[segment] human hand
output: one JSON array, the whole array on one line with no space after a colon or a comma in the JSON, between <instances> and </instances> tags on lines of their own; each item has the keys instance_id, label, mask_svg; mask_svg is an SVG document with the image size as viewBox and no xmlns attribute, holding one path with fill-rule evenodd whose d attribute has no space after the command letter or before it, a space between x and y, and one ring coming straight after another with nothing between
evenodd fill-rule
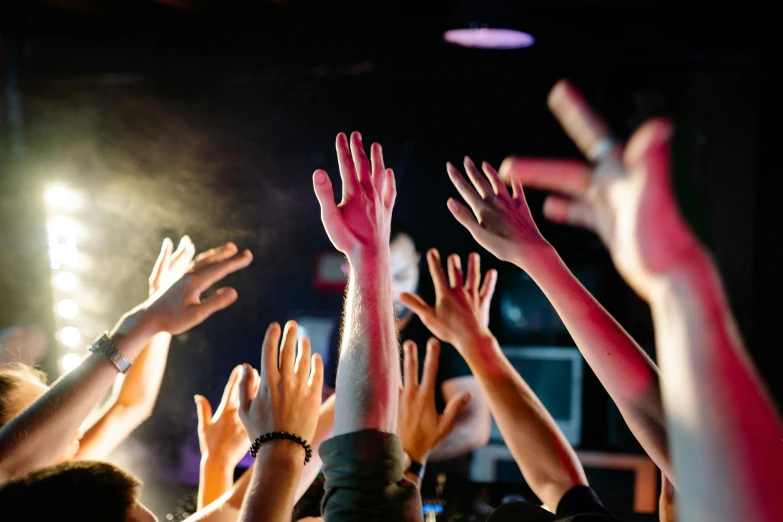
<instances>
[{"instance_id":1,"label":"human hand","mask_svg":"<svg viewBox=\"0 0 783 522\"><path fill-rule=\"evenodd\" d=\"M447 261L449 277L448 282L441 265L440 255L437 250L431 249L427 254L427 259L436 294L435 307L430 306L418 295L407 293L401 294L400 299L408 308L418 315L421 320L433 334L443 341L452 344L462 353L474 336L488 333L489 310L497 279L497 273L494 269L488 271L481 286L480 256L474 252L469 256L467 276L464 280L459 256L452 254Z\"/></svg>"},{"instance_id":2,"label":"human hand","mask_svg":"<svg viewBox=\"0 0 783 522\"><path fill-rule=\"evenodd\" d=\"M320 205L322 222L329 238L337 250L343 253L351 260L356 260L361 253L374 254L388 247L392 212L396 196L396 189L393 171L384 167L381 145L374 143L371 147L371 162L367 157L363 149L361 136L357 131L351 134L350 150L347 137L342 133L337 135L336 146L342 184L342 200L339 205L335 204L332 184L326 172L320 169L315 171L313 178L315 192Z\"/></svg>"},{"instance_id":3,"label":"human hand","mask_svg":"<svg viewBox=\"0 0 783 522\"><path fill-rule=\"evenodd\" d=\"M693 258L693 253L700 248L697 240L679 213L670 180L670 162L669 139L672 133L672 123L663 119L653 119L644 124L633 134L626 147L612 144L607 126L592 109L580 93L569 82L561 81L551 91L548 102L550 108L566 131L583 152L596 163L594 168L579 162L516 158L507 158L501 166L500 176L506 183L519 184L556 192L561 195L548 196L544 206L544 214L553 221L583 226L596 232L608 248L618 270L625 279L642 297L647 298L658 276L678 268Z\"/></svg>"},{"instance_id":4,"label":"human hand","mask_svg":"<svg viewBox=\"0 0 783 522\"><path fill-rule=\"evenodd\" d=\"M454 216L471 234L476 241L499 259L514 263L523 268L527 265L524 262L549 246L539 231L530 213L521 183L515 181L512 185L513 195L509 193L506 187L493 167L486 162L482 164L484 175L480 173L470 158L465 157L464 166L472 185L467 182L456 167L447 162L447 171L452 182L471 209L472 213L463 205L452 198L448 202L448 207Z\"/></svg>"},{"instance_id":5,"label":"human hand","mask_svg":"<svg viewBox=\"0 0 783 522\"><path fill-rule=\"evenodd\" d=\"M430 338L427 345L427 350L421 384L418 378L418 355L416 343L407 340L403 345L404 355L404 384L400 394L397 431L405 453L412 459L424 465L430 453L452 430L459 414L472 398L469 392L462 392L455 395L446 404L443 414L438 414L435 404L435 389L440 350L440 343L434 338Z\"/></svg>"},{"instance_id":6,"label":"human hand","mask_svg":"<svg viewBox=\"0 0 783 522\"><path fill-rule=\"evenodd\" d=\"M237 255L237 246L229 242L222 246L212 249L197 256L186 273L169 287L163 287L153 295L141 306L142 314L140 320L151 326L154 333L167 332L173 335L182 333L201 323L214 313L232 304L237 298L237 291L229 287L221 288L207 298L201 299L201 294L228 275L248 266L252 261L252 254L246 250Z\"/></svg>"},{"instance_id":7,"label":"human hand","mask_svg":"<svg viewBox=\"0 0 783 522\"><path fill-rule=\"evenodd\" d=\"M165 238L162 245L161 251L149 279L149 295L151 296L161 289L167 288L183 276L187 270L195 254L195 247L188 235L184 235L181 239L176 251L173 253L173 243L169 238Z\"/></svg>"},{"instance_id":8,"label":"human hand","mask_svg":"<svg viewBox=\"0 0 783 522\"><path fill-rule=\"evenodd\" d=\"M256 378L249 365L245 365L240 384L240 400L239 417L251 441L269 432L288 432L298 436L311 443L315 434L320 409L323 380L323 364L319 354L311 355L310 340L303 336L299 343L299 354L297 358L297 322L289 321L285 326L281 343L280 325L272 323L267 330L263 344L260 378Z\"/></svg>"},{"instance_id":9,"label":"human hand","mask_svg":"<svg viewBox=\"0 0 783 522\"><path fill-rule=\"evenodd\" d=\"M218 463L228 469L234 469L247 452L249 445L247 435L238 415L239 397L238 385L243 366L239 365L233 370L225 387L221 402L213 416L211 406L207 398L200 395L195 395L198 419L198 433L200 449L203 459Z\"/></svg>"}]
</instances>

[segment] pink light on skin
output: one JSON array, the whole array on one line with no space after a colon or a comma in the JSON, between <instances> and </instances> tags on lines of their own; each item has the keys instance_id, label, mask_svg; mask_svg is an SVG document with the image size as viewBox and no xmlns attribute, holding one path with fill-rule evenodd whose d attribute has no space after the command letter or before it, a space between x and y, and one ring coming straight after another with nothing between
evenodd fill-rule
<instances>
[{"instance_id":1,"label":"pink light on skin","mask_svg":"<svg viewBox=\"0 0 783 522\"><path fill-rule=\"evenodd\" d=\"M473 28L455 29L444 32L443 37L445 41L465 47L471 47L491 49L516 49L530 47L535 43L535 38L531 35L521 31L506 29L482 27L478 28Z\"/></svg>"}]
</instances>

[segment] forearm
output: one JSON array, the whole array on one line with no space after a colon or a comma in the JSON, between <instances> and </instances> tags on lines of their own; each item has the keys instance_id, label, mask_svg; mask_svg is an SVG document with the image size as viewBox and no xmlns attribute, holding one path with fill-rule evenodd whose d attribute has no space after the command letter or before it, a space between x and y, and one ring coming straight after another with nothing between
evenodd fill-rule
<instances>
[{"instance_id":1,"label":"forearm","mask_svg":"<svg viewBox=\"0 0 783 522\"><path fill-rule=\"evenodd\" d=\"M563 494L577 484L587 484L583 469L574 451L549 413L525 382L513 368L502 352L495 338L480 337L471 341L471 348L459 350L468 355L466 359L483 390L491 411L507 445L528 484L537 496L550 508L555 509Z\"/></svg>"},{"instance_id":2,"label":"forearm","mask_svg":"<svg viewBox=\"0 0 783 522\"><path fill-rule=\"evenodd\" d=\"M332 437L334 430L334 424L335 396L333 395L322 403L319 413L319 418L314 438L311 444L313 451L311 460L305 466L303 470L296 489L295 501L298 501L307 491L321 470L323 465L318 451L322 442Z\"/></svg>"},{"instance_id":3,"label":"forearm","mask_svg":"<svg viewBox=\"0 0 783 522\"><path fill-rule=\"evenodd\" d=\"M745 351L726 299L716 268L705 252L700 250L691 256L687 265L666 277L650 296L657 341L658 356L664 376L662 383L676 473L678 477L678 499L681 519L686 520L777 520L783 510L783 498L777 493L783 478L783 428L779 417Z\"/></svg>"},{"instance_id":4,"label":"forearm","mask_svg":"<svg viewBox=\"0 0 783 522\"><path fill-rule=\"evenodd\" d=\"M233 484L233 479L234 467L222 461L217 461L207 454L203 454L200 465L199 485L197 501L198 510L210 504L230 489Z\"/></svg>"},{"instance_id":5,"label":"forearm","mask_svg":"<svg viewBox=\"0 0 783 522\"><path fill-rule=\"evenodd\" d=\"M570 271L553 248L545 247L540 254L520 263L544 293L557 312L586 361L617 405L632 432L648 454L668 476L672 476L666 436L666 427L660 393L658 369L642 349L633 339L595 299Z\"/></svg>"},{"instance_id":6,"label":"forearm","mask_svg":"<svg viewBox=\"0 0 783 522\"><path fill-rule=\"evenodd\" d=\"M393 433L396 426L398 392L400 384L399 353L393 315L389 250L360 262L352 263L345 309L344 330L337 376L335 423L335 436L367 429L373 429Z\"/></svg>"},{"instance_id":7,"label":"forearm","mask_svg":"<svg viewBox=\"0 0 783 522\"><path fill-rule=\"evenodd\" d=\"M100 459L104 458L112 451L142 423L150 416L157 398L164 373L171 340L171 334L162 332L155 335L150 342L141 352L125 376L116 399L90 428L86 432L81 444L80 458L87 460Z\"/></svg>"},{"instance_id":8,"label":"forearm","mask_svg":"<svg viewBox=\"0 0 783 522\"><path fill-rule=\"evenodd\" d=\"M276 441L264 446L260 449L249 487L252 494L246 494L239 520L243 522L253 522L257 521L272 522L290 522L294 503L294 496L297 483L303 467L304 450L287 441Z\"/></svg>"},{"instance_id":9,"label":"forearm","mask_svg":"<svg viewBox=\"0 0 783 522\"><path fill-rule=\"evenodd\" d=\"M91 354L76 368L59 379L48 392L0 430L0 483L24 472L53 464L72 441L80 426L113 383L118 373L116 367L101 354ZM133 361L151 336L147 327L137 323L138 315L128 315L120 322L112 335L113 341L126 358Z\"/></svg>"}]
</instances>

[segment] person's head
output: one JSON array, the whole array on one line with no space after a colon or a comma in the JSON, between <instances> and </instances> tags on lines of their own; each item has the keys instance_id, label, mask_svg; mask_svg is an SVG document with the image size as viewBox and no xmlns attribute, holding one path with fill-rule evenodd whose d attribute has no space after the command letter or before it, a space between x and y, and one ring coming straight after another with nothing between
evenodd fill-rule
<instances>
[{"instance_id":1,"label":"person's head","mask_svg":"<svg viewBox=\"0 0 783 522\"><path fill-rule=\"evenodd\" d=\"M21 413L49 390L46 381L46 374L32 367L19 363L5 363L0 365L0 428ZM78 453L81 433L77 433L72 441L66 449L58 462L62 462L73 459Z\"/></svg>"},{"instance_id":2,"label":"person's head","mask_svg":"<svg viewBox=\"0 0 783 522\"><path fill-rule=\"evenodd\" d=\"M404 292L409 292L413 293L417 291L419 282L419 266L420 254L417 250L411 234L397 222L393 222L390 237L391 265L393 286L394 308L397 317L404 316L408 309L399 301L399 295Z\"/></svg>"},{"instance_id":3,"label":"person's head","mask_svg":"<svg viewBox=\"0 0 783 522\"><path fill-rule=\"evenodd\" d=\"M0 504L3 515L15 520L42 521L73 519L85 522L157 522L155 516L138 501L141 482L110 463L89 461L63 463L33 471L0 486Z\"/></svg>"}]
</instances>

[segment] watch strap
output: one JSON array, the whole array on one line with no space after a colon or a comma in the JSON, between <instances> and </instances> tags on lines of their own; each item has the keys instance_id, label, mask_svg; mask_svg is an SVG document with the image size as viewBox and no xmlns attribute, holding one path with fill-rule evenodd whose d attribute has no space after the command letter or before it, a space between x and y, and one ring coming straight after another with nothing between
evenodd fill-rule
<instances>
[{"instance_id":1,"label":"watch strap","mask_svg":"<svg viewBox=\"0 0 783 522\"><path fill-rule=\"evenodd\" d=\"M422 480L424 476L426 471L426 467L419 462L411 459L407 472L417 476Z\"/></svg>"},{"instance_id":2,"label":"watch strap","mask_svg":"<svg viewBox=\"0 0 783 522\"><path fill-rule=\"evenodd\" d=\"M93 353L98 353L106 357L111 362L112 362L119 372L124 374L131 366L131 362L119 351L114 343L109 337L107 332L106 332L93 343L88 346L88 350Z\"/></svg>"}]
</instances>

